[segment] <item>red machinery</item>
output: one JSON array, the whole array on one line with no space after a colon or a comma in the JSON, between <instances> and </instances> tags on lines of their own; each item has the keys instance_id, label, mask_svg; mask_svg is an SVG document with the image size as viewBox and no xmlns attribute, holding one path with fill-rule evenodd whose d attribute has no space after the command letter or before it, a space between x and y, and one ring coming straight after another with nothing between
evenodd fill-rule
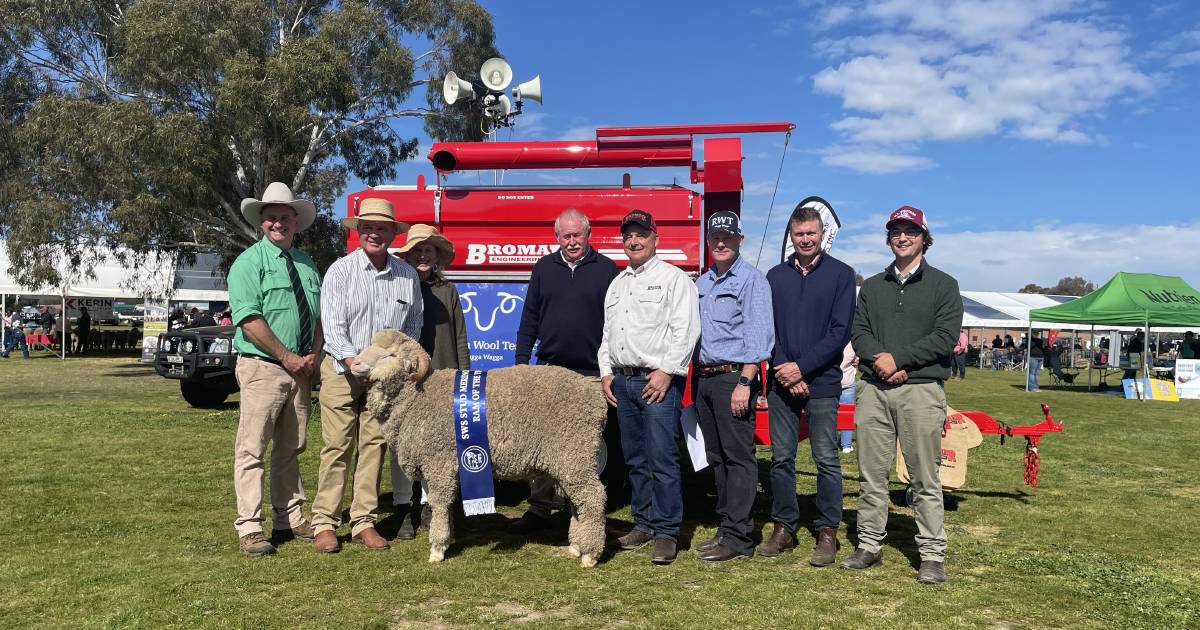
<instances>
[{"instance_id":1,"label":"red machinery","mask_svg":"<svg viewBox=\"0 0 1200 630\"><path fill-rule=\"evenodd\" d=\"M563 208L574 207L588 216L592 226L591 245L621 265L626 265L619 230L620 220L632 209L642 209L654 215L659 231L658 257L696 276L706 267L704 224L707 216L722 209L740 213L743 184L741 137L704 137L702 164L695 161L695 136L791 132L796 125L785 122L760 123L598 128L594 140L539 142L473 142L433 144L427 156L439 174L432 187L419 175L414 186L378 186L349 195L347 216L355 216L363 198L389 199L404 222L434 224L456 247L455 259L445 272L458 283L467 315L473 367L488 369L512 364L523 293L534 262L558 248L551 225ZM548 186L465 186L442 184L444 174L484 170L689 166L691 184L702 184L702 193L674 184L633 186L627 173L618 185ZM1028 427L1009 427L982 412L963 412L986 434L1027 436L1026 483L1037 485L1037 442L1044 433L1061 431L1044 406L1046 422ZM756 436L764 445L769 443L765 399L759 399ZM853 429L853 405L841 405L838 429ZM357 233L349 233L348 251L358 247Z\"/></svg>"}]
</instances>

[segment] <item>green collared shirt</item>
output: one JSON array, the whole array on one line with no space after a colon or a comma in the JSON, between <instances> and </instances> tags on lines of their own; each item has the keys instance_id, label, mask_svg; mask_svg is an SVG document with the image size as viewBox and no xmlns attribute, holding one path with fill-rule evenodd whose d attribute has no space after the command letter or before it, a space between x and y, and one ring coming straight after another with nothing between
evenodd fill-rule
<instances>
[{"instance_id":1,"label":"green collared shirt","mask_svg":"<svg viewBox=\"0 0 1200 630\"><path fill-rule=\"evenodd\" d=\"M235 349L242 354L251 354L273 358L270 353L254 344L246 337L240 324L248 318L254 316L262 317L278 340L292 352L299 352L299 313L284 251L264 237L239 255L230 269L227 279L233 322L238 325L235 336ZM320 319L320 275L311 258L300 250L293 248L288 250L298 271L311 313L310 321L314 324L313 338Z\"/></svg>"}]
</instances>

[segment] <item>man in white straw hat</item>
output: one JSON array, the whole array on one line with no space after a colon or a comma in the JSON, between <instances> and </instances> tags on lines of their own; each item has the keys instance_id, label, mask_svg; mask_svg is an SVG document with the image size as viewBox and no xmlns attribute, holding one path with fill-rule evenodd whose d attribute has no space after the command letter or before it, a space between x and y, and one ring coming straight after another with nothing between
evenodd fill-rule
<instances>
[{"instance_id":1,"label":"man in white straw hat","mask_svg":"<svg viewBox=\"0 0 1200 630\"><path fill-rule=\"evenodd\" d=\"M379 421L364 413L368 382L350 373L353 358L369 346L374 335L384 329L396 329L417 340L423 324L423 304L417 273L410 265L390 255L388 250L397 235L408 230L410 225L396 220L392 204L381 198L367 198L360 202L357 215L343 220L343 226L358 232L360 248L334 262L327 272L323 286L322 316L327 354L321 365L322 388L320 394L323 447L316 495L312 507L315 536L314 547L318 552L333 553L341 549L335 530L340 525L342 501L351 461L357 451L350 510L351 540L372 549L388 549L388 542L376 531L380 477L386 444Z\"/></svg>"},{"instance_id":2,"label":"man in white straw hat","mask_svg":"<svg viewBox=\"0 0 1200 630\"><path fill-rule=\"evenodd\" d=\"M323 343L320 321L320 275L310 256L292 247L295 234L310 226L317 215L313 203L295 198L288 186L275 181L264 190L262 199L244 198L241 207L245 220L261 229L265 236L237 257L227 277L233 322L237 325L234 344L240 356L235 371L241 389L239 425L234 450L234 480L238 514L235 524L242 552L254 556L274 554L276 548L263 536L262 489L265 450L272 440L270 499L274 515L273 529L296 538L312 539L312 526L304 520L301 507L305 499L297 458L305 450L312 381Z\"/></svg>"}]
</instances>

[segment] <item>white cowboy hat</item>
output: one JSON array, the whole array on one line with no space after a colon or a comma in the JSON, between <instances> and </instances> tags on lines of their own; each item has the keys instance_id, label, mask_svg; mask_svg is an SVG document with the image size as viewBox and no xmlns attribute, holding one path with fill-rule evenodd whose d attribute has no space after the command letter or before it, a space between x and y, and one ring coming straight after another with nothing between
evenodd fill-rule
<instances>
[{"instance_id":1,"label":"white cowboy hat","mask_svg":"<svg viewBox=\"0 0 1200 630\"><path fill-rule=\"evenodd\" d=\"M280 204L292 207L298 216L298 224L297 231L302 231L311 226L315 219L316 213L315 205L311 201L295 198L290 188L282 182L271 182L263 192L262 199L246 198L241 201L241 210L244 217L251 224L257 226L261 224L260 214L263 207L270 204Z\"/></svg>"},{"instance_id":2,"label":"white cowboy hat","mask_svg":"<svg viewBox=\"0 0 1200 630\"><path fill-rule=\"evenodd\" d=\"M367 198L360 202L357 216L349 217L341 220L342 225L349 229L358 230L359 221L366 221L389 222L396 224L398 234L409 230L409 224L395 219L394 207L389 201L379 198Z\"/></svg>"}]
</instances>

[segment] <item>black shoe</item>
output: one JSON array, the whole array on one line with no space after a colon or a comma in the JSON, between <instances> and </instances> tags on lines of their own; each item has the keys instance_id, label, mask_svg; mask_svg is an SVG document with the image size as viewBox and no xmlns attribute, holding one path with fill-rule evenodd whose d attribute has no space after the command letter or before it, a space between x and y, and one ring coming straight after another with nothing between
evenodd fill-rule
<instances>
[{"instance_id":1,"label":"black shoe","mask_svg":"<svg viewBox=\"0 0 1200 630\"><path fill-rule=\"evenodd\" d=\"M508 533L519 535L527 535L547 528L550 524L550 519L528 511L523 516L510 522L507 528Z\"/></svg>"},{"instance_id":2,"label":"black shoe","mask_svg":"<svg viewBox=\"0 0 1200 630\"><path fill-rule=\"evenodd\" d=\"M881 552L869 552L861 548L856 548L850 557L841 564L843 569L860 570L881 566L882 564L882 556Z\"/></svg>"},{"instance_id":3,"label":"black shoe","mask_svg":"<svg viewBox=\"0 0 1200 630\"><path fill-rule=\"evenodd\" d=\"M634 529L624 536L617 539L618 544L622 550L630 551L641 548L652 540L652 536L638 529Z\"/></svg>"},{"instance_id":4,"label":"black shoe","mask_svg":"<svg viewBox=\"0 0 1200 630\"><path fill-rule=\"evenodd\" d=\"M945 582L946 578L943 562L931 561L922 561L919 568L917 582L923 584L939 584Z\"/></svg>"},{"instance_id":5,"label":"black shoe","mask_svg":"<svg viewBox=\"0 0 1200 630\"><path fill-rule=\"evenodd\" d=\"M399 527L396 534L396 540L411 540L416 538L417 521L420 516L413 512L410 504L401 504L396 506L396 517L399 522Z\"/></svg>"},{"instance_id":6,"label":"black shoe","mask_svg":"<svg viewBox=\"0 0 1200 630\"><path fill-rule=\"evenodd\" d=\"M724 562L732 560L747 559L750 555L738 552L729 547L724 544L718 544L698 557L705 562Z\"/></svg>"},{"instance_id":7,"label":"black shoe","mask_svg":"<svg viewBox=\"0 0 1200 630\"><path fill-rule=\"evenodd\" d=\"M655 538L653 544L652 563L660 565L666 565L671 563L676 559L677 553L677 546L675 541L665 538Z\"/></svg>"},{"instance_id":8,"label":"black shoe","mask_svg":"<svg viewBox=\"0 0 1200 630\"><path fill-rule=\"evenodd\" d=\"M696 551L700 553L704 553L712 550L721 544L721 539L718 535L713 537L703 542L696 546Z\"/></svg>"}]
</instances>

